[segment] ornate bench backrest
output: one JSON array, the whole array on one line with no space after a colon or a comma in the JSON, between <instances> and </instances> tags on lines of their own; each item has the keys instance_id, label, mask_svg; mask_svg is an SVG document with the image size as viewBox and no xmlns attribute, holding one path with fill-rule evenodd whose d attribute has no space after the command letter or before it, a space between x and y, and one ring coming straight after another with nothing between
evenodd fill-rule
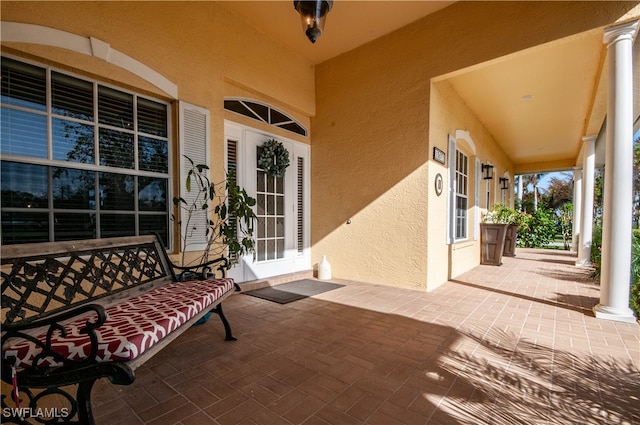
<instances>
[{"instance_id":1,"label":"ornate bench backrest","mask_svg":"<svg viewBox=\"0 0 640 425\"><path fill-rule=\"evenodd\" d=\"M142 289L160 282L175 280L175 276L162 245L156 236L140 236L89 240L14 245L1 247L1 318L3 325L28 323L70 308L138 287Z\"/></svg>"}]
</instances>

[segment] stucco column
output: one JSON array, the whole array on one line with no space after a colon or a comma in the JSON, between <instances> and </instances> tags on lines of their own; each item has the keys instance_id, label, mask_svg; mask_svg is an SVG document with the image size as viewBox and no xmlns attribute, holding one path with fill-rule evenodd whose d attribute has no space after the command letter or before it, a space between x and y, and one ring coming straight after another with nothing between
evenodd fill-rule
<instances>
[{"instance_id":1,"label":"stucco column","mask_svg":"<svg viewBox=\"0 0 640 425\"><path fill-rule=\"evenodd\" d=\"M632 141L633 135L633 88L632 55L633 40L638 27L638 21L606 28L603 43L607 43L608 55L609 79L607 107L607 118L603 223L602 263L601 268L600 303L593 308L597 318L635 323L635 318L629 304L631 254L632 236L633 155Z\"/></svg>"},{"instance_id":2,"label":"stucco column","mask_svg":"<svg viewBox=\"0 0 640 425\"><path fill-rule=\"evenodd\" d=\"M582 170L578 168L574 168L573 181L574 185L573 190L573 213L572 236L572 251L577 252L578 250L580 231L581 227L582 195Z\"/></svg>"},{"instance_id":3,"label":"stucco column","mask_svg":"<svg viewBox=\"0 0 640 425\"><path fill-rule=\"evenodd\" d=\"M597 135L583 137L583 161L582 184L582 200L579 238L578 249L578 257L576 261L576 266L591 266L591 252L593 225L594 188L595 172L595 143Z\"/></svg>"}]
</instances>

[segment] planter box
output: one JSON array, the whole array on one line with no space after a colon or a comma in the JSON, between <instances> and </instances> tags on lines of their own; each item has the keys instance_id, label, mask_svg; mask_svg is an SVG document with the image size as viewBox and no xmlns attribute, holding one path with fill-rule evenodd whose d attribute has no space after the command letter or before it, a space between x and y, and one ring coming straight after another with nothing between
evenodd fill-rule
<instances>
[{"instance_id":1,"label":"planter box","mask_svg":"<svg viewBox=\"0 0 640 425\"><path fill-rule=\"evenodd\" d=\"M518 224L508 224L506 230L504 247L503 256L515 257L516 242L517 236Z\"/></svg>"},{"instance_id":2,"label":"planter box","mask_svg":"<svg viewBox=\"0 0 640 425\"><path fill-rule=\"evenodd\" d=\"M506 230L508 225L504 224L485 223L481 223L481 264L498 266L502 264L501 260L503 255L506 235Z\"/></svg>"}]
</instances>

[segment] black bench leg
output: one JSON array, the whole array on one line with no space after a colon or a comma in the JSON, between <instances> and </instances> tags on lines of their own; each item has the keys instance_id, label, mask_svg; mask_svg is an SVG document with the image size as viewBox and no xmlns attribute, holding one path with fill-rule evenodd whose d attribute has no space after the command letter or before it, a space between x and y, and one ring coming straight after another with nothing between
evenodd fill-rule
<instances>
[{"instance_id":1,"label":"black bench leg","mask_svg":"<svg viewBox=\"0 0 640 425\"><path fill-rule=\"evenodd\" d=\"M0 422L24 425L39 424L51 424L95 425L91 403L91 391L96 379L92 379L74 384L69 384L71 388L53 386L48 387L34 393L30 387L21 387L20 392L22 409L27 409L29 413L49 410L49 414L54 416L50 418L42 418L33 416L22 417L18 412L21 408L9 407L5 402L6 396L2 394L1 401L3 414ZM42 400L47 400L51 396L60 397L64 407L54 408L45 402L39 405ZM75 388L75 398L73 393Z\"/></svg>"},{"instance_id":2,"label":"black bench leg","mask_svg":"<svg viewBox=\"0 0 640 425\"><path fill-rule=\"evenodd\" d=\"M78 419L81 424L95 425L93 417L92 409L91 404L91 391L94 384L96 380L92 380L88 381L79 382L77 392L78 414Z\"/></svg>"},{"instance_id":3,"label":"black bench leg","mask_svg":"<svg viewBox=\"0 0 640 425\"><path fill-rule=\"evenodd\" d=\"M228 341L236 341L237 339L232 334L231 328L227 319L226 318L222 309L222 304L220 303L212 310L211 311L217 313L220 318L224 326L225 330L225 340Z\"/></svg>"}]
</instances>

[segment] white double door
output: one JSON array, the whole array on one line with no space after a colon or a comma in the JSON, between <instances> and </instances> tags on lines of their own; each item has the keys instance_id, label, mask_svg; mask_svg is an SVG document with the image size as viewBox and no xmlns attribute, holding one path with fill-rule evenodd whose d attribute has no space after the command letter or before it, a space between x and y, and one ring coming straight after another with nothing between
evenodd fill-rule
<instances>
[{"instance_id":1,"label":"white double door","mask_svg":"<svg viewBox=\"0 0 640 425\"><path fill-rule=\"evenodd\" d=\"M248 127L225 121L225 138L227 146L227 168L236 170L237 183L251 196L256 199L255 213L257 217L254 230L255 246L255 255L245 256L229 271L229 276L240 282L260 279L310 268L309 231L309 146L305 144L270 134ZM262 146L268 139L274 139L282 143L289 153L290 164L283 177L269 175L257 165Z\"/></svg>"}]
</instances>

